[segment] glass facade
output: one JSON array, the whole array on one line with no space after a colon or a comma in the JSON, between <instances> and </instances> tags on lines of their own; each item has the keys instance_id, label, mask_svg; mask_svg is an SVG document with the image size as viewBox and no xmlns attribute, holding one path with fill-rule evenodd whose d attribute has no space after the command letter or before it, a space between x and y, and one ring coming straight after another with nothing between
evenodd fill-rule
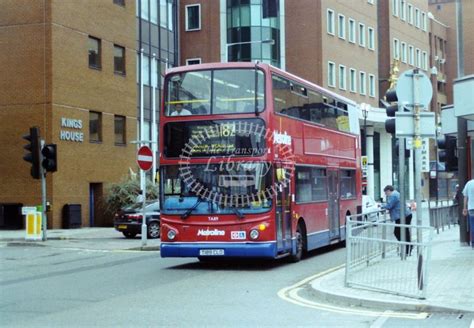
<instances>
[{"instance_id":1,"label":"glass facade","mask_svg":"<svg viewBox=\"0 0 474 328\"><path fill-rule=\"evenodd\" d=\"M280 54L280 33L279 0L227 0L227 45L228 61L253 61L257 60L271 64L277 67L281 67ZM273 40L273 43L265 42L267 43L259 42L265 40Z\"/></svg>"},{"instance_id":2,"label":"glass facade","mask_svg":"<svg viewBox=\"0 0 474 328\"><path fill-rule=\"evenodd\" d=\"M143 63L140 62L140 54L137 55L137 73L138 97L137 101L138 115L140 117L140 81L143 81L144 86L143 95L144 100L145 138L151 138L150 122L152 117L152 85L156 86L155 92L156 98L156 117L159 118L159 105L161 102L161 93L164 75L167 68L177 66L178 60L177 2L177 0L136 0L137 34L137 50L143 49ZM157 61L157 66L152 65L153 53L156 57Z\"/></svg>"}]
</instances>

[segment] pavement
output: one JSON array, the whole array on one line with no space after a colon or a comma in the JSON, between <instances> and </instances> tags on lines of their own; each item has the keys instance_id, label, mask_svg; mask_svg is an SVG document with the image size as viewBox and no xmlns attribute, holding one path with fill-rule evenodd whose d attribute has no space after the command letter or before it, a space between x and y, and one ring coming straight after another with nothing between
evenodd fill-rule
<instances>
[{"instance_id":1,"label":"pavement","mask_svg":"<svg viewBox=\"0 0 474 328\"><path fill-rule=\"evenodd\" d=\"M457 225L434 234L431 251L431 259L428 264L427 280L428 284L426 299L419 299L365 289L345 286L345 266L316 279L311 282L312 294L318 298L326 301L344 305L395 311L437 312L452 313L474 313L474 248L460 243L459 226ZM416 256L412 256L408 259L416 261Z\"/></svg>"},{"instance_id":2,"label":"pavement","mask_svg":"<svg viewBox=\"0 0 474 328\"><path fill-rule=\"evenodd\" d=\"M134 238L130 239L125 238L122 233L117 231L113 228L106 227L102 228L91 228L63 229L53 229L47 230L47 241L37 240L25 240L25 230L0 230L0 244L5 242L7 246L34 246L60 248L83 249L92 250L115 251L158 251L160 248L160 239L146 239L146 245L143 246L140 235Z\"/></svg>"},{"instance_id":3,"label":"pavement","mask_svg":"<svg viewBox=\"0 0 474 328\"><path fill-rule=\"evenodd\" d=\"M428 271L428 288L426 298L422 300L408 297L356 288L344 287L345 268L342 266L312 280L310 294L319 300L340 305L357 306L368 308L376 308L394 311L412 311L461 313L474 312L474 251L470 246L462 245L459 240L459 226L455 225L440 231L434 234ZM148 239L146 246L142 246L142 241L139 236L133 239L127 239L119 232L112 228L80 228L78 229L61 229L47 230L47 241L25 241L25 230L0 230L0 244L13 247L31 246L109 251L158 251L160 246L160 239Z\"/></svg>"}]
</instances>

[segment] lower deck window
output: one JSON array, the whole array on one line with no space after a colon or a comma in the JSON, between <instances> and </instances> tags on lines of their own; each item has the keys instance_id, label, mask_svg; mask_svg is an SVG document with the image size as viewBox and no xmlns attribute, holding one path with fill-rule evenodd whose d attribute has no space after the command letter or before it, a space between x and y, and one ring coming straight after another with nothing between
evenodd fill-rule
<instances>
[{"instance_id":1,"label":"lower deck window","mask_svg":"<svg viewBox=\"0 0 474 328\"><path fill-rule=\"evenodd\" d=\"M296 174L296 202L300 203L305 202L322 201L327 200L327 182L326 171L325 169L309 167L296 167L295 176Z\"/></svg>"},{"instance_id":2,"label":"lower deck window","mask_svg":"<svg viewBox=\"0 0 474 328\"><path fill-rule=\"evenodd\" d=\"M356 196L355 171L353 170L342 170L341 173L340 183L341 199L345 199L352 198Z\"/></svg>"}]
</instances>

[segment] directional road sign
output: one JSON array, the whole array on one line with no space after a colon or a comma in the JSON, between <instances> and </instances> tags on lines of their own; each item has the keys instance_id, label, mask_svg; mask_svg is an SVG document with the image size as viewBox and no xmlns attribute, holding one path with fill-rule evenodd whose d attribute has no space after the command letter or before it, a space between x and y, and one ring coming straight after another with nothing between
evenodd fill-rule
<instances>
[{"instance_id":1,"label":"directional road sign","mask_svg":"<svg viewBox=\"0 0 474 328\"><path fill-rule=\"evenodd\" d=\"M147 146L141 146L138 151L137 154L137 161L138 165L142 170L147 171L152 167L153 161L153 154L151 149Z\"/></svg>"},{"instance_id":2,"label":"directional road sign","mask_svg":"<svg viewBox=\"0 0 474 328\"><path fill-rule=\"evenodd\" d=\"M414 122L414 114L410 112L406 113L407 112L398 113L397 111L396 116L396 137L412 137L415 135ZM435 112L420 112L420 137L425 137L432 138L436 136Z\"/></svg>"},{"instance_id":3,"label":"directional road sign","mask_svg":"<svg viewBox=\"0 0 474 328\"><path fill-rule=\"evenodd\" d=\"M415 74L415 70L408 70L403 72L397 81L396 92L398 98L398 102L404 105L407 104L414 105L413 103L415 90L414 89L414 81L415 77L418 80L416 85L418 86L418 90L416 90L419 98L419 104L426 108L427 108L432 98L433 92L432 85L430 79L422 72L417 69Z\"/></svg>"}]
</instances>

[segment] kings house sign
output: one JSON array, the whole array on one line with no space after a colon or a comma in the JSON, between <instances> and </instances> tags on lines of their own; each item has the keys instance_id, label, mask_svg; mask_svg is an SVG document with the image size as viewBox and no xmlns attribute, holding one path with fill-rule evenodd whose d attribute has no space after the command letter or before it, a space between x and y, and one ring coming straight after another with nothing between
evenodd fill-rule
<instances>
[{"instance_id":1,"label":"kings house sign","mask_svg":"<svg viewBox=\"0 0 474 328\"><path fill-rule=\"evenodd\" d=\"M83 124L82 120L78 119L63 118L62 117L61 121L60 140L76 142L84 142L84 133L82 132Z\"/></svg>"}]
</instances>

